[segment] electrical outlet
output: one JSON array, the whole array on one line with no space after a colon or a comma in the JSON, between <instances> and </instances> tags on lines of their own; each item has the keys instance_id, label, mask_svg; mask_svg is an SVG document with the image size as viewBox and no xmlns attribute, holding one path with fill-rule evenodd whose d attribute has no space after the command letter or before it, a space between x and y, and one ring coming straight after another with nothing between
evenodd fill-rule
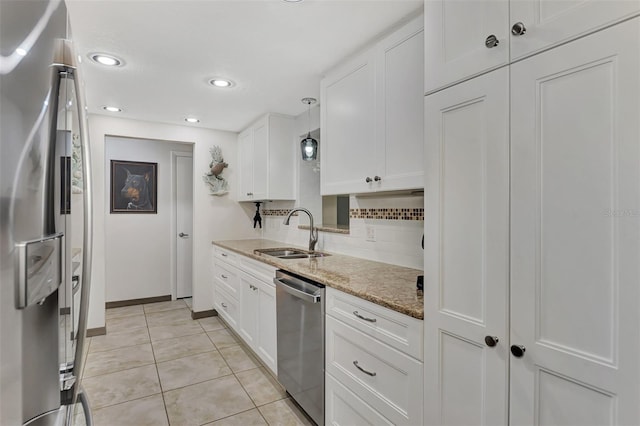
<instances>
[{"instance_id":1,"label":"electrical outlet","mask_svg":"<svg viewBox=\"0 0 640 426\"><path fill-rule=\"evenodd\" d=\"M373 242L377 241L376 240L375 227L371 225L367 225L366 228L366 241Z\"/></svg>"}]
</instances>

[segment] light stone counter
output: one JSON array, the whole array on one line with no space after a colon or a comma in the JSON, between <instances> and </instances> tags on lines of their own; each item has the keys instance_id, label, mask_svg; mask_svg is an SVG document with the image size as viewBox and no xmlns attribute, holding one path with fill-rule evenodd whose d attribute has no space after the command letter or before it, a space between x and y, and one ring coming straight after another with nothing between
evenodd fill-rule
<instances>
[{"instance_id":1,"label":"light stone counter","mask_svg":"<svg viewBox=\"0 0 640 426\"><path fill-rule=\"evenodd\" d=\"M424 314L423 303L423 297L416 294L416 279L418 275L422 275L422 271L414 269L337 254L329 256L309 259L281 259L253 252L258 249L295 247L291 245L276 241L263 239L251 239L247 240L236 240L212 241L214 245L221 247L304 277L415 318L422 319Z\"/></svg>"}]
</instances>

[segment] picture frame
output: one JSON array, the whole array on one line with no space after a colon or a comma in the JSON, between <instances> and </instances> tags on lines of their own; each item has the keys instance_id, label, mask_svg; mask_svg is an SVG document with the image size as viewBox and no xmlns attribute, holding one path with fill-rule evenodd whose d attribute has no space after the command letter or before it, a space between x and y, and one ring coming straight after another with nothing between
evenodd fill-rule
<instances>
[{"instance_id":1,"label":"picture frame","mask_svg":"<svg viewBox=\"0 0 640 426\"><path fill-rule=\"evenodd\" d=\"M157 214L157 163L133 161L111 160L110 213Z\"/></svg>"}]
</instances>

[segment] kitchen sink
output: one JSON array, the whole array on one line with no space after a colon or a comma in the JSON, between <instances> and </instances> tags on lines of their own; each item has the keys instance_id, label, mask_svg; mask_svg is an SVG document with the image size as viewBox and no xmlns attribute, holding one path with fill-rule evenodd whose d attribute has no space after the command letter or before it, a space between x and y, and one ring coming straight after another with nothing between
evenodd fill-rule
<instances>
[{"instance_id":1,"label":"kitchen sink","mask_svg":"<svg viewBox=\"0 0 640 426\"><path fill-rule=\"evenodd\" d=\"M313 252L300 249L290 248L272 248L268 249L260 249L254 250L254 253L259 254L271 256L281 259L298 259L313 258L330 256L329 254L318 252L313 251Z\"/></svg>"}]
</instances>

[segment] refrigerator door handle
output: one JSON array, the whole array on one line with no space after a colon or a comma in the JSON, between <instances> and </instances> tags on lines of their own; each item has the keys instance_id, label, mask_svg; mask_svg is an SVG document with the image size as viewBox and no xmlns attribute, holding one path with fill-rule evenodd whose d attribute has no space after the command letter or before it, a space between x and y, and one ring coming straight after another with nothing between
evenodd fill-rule
<instances>
[{"instance_id":1,"label":"refrigerator door handle","mask_svg":"<svg viewBox=\"0 0 640 426\"><path fill-rule=\"evenodd\" d=\"M82 406L85 418L85 426L93 426L93 420L89 401L86 393L82 387L78 393L78 400L81 405ZM73 423L68 423L71 424Z\"/></svg>"},{"instance_id":2,"label":"refrigerator door handle","mask_svg":"<svg viewBox=\"0 0 640 426\"><path fill-rule=\"evenodd\" d=\"M93 204L91 159L87 116L86 109L84 87L82 83L81 74L76 66L73 73L75 92L77 97L79 132L81 141L83 180L83 236L82 259L82 268L80 305L78 317L78 331L74 366L80 371L74 371L76 377L82 377L82 371L87 324L87 317L91 284L93 229ZM85 406L85 414L87 418L87 426L91 426L90 419L90 412L87 398L85 393L81 391L80 402ZM73 48L71 41L66 41L70 53L69 57L75 65L75 56ZM78 386L75 386L74 402L79 391Z\"/></svg>"}]
</instances>

